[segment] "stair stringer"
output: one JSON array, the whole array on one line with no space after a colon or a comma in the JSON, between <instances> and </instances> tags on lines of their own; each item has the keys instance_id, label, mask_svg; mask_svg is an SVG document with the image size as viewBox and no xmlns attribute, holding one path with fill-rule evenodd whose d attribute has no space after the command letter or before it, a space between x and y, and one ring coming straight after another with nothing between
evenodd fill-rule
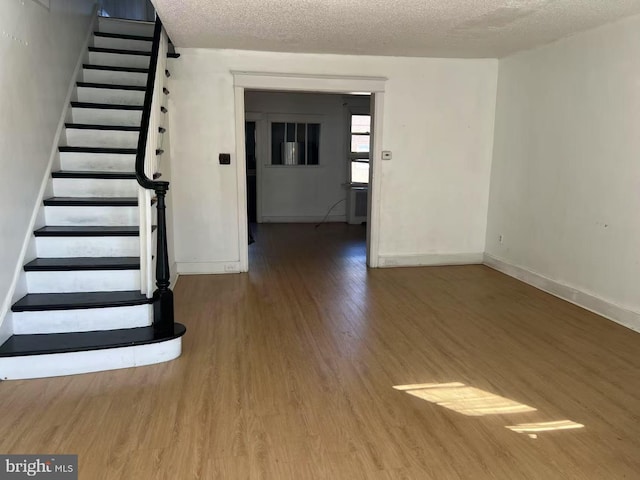
<instances>
[{"instance_id":1,"label":"stair stringer","mask_svg":"<svg viewBox=\"0 0 640 480\"><path fill-rule=\"evenodd\" d=\"M45 196L51 194L50 180L52 171L59 163L59 155L58 148L65 132L64 126L70 112L70 103L76 90L76 84L82 73L82 67L88 56L88 48L93 39L93 32L98 27L97 4L92 15L92 20L87 29L84 42L81 47L68 89L51 148L48 164L43 173L41 184L34 206L27 230L26 230L22 247L18 255L13 277L10 287L0 306L0 345L6 341L13 333L13 326L10 306L27 293L27 284L23 269L23 265L36 257L35 242L33 235L34 230L44 225L44 215L42 207L42 203Z\"/></svg>"}]
</instances>

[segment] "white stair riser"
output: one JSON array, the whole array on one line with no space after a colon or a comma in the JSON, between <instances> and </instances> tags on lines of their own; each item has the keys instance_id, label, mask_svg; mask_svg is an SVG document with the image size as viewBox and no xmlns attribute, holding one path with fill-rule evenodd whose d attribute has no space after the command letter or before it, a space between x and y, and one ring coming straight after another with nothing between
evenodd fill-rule
<instances>
[{"instance_id":1,"label":"white stair riser","mask_svg":"<svg viewBox=\"0 0 640 480\"><path fill-rule=\"evenodd\" d=\"M101 130L75 129L66 129L66 133L67 145L72 146L95 147L124 148L136 148L138 142L139 132L135 131Z\"/></svg>"},{"instance_id":2,"label":"white stair riser","mask_svg":"<svg viewBox=\"0 0 640 480\"><path fill-rule=\"evenodd\" d=\"M13 380L52 377L110 370L162 363L179 357L181 353L182 336L168 341L136 346L55 354L0 358L0 378L4 380Z\"/></svg>"},{"instance_id":3,"label":"white stair riser","mask_svg":"<svg viewBox=\"0 0 640 480\"><path fill-rule=\"evenodd\" d=\"M146 86L147 78L147 73L126 72L105 70L83 69L82 81L90 83L104 83L118 85L122 84L123 85Z\"/></svg>"},{"instance_id":4,"label":"white stair riser","mask_svg":"<svg viewBox=\"0 0 640 480\"><path fill-rule=\"evenodd\" d=\"M143 36L152 37L154 32L154 22L149 22L129 21L122 19L118 19L106 17L99 17L98 31L104 33L112 33Z\"/></svg>"},{"instance_id":5,"label":"white stair riser","mask_svg":"<svg viewBox=\"0 0 640 480\"><path fill-rule=\"evenodd\" d=\"M98 207L76 206L44 206L46 225L57 226L134 226L138 225L139 217L138 207Z\"/></svg>"},{"instance_id":6,"label":"white stair riser","mask_svg":"<svg viewBox=\"0 0 640 480\"><path fill-rule=\"evenodd\" d=\"M128 328L142 327L151 325L152 319L152 307L148 305L136 305L136 306L84 309L25 312L14 312L12 316L14 328L14 334L37 334L94 331Z\"/></svg>"},{"instance_id":7,"label":"white stair riser","mask_svg":"<svg viewBox=\"0 0 640 480\"><path fill-rule=\"evenodd\" d=\"M101 48L122 49L131 50L146 51L150 52L152 49L152 41L144 41L120 38L113 38L97 36L94 36L93 46Z\"/></svg>"},{"instance_id":8,"label":"white stair riser","mask_svg":"<svg viewBox=\"0 0 640 480\"><path fill-rule=\"evenodd\" d=\"M60 197L135 197L138 193L138 185L136 179L81 179L53 178L53 187L54 195Z\"/></svg>"},{"instance_id":9,"label":"white stair riser","mask_svg":"<svg viewBox=\"0 0 640 480\"><path fill-rule=\"evenodd\" d=\"M140 68L149 68L150 57L145 55L131 55L115 53L93 52L89 52L89 60L91 64L98 65Z\"/></svg>"},{"instance_id":10,"label":"white stair riser","mask_svg":"<svg viewBox=\"0 0 640 480\"><path fill-rule=\"evenodd\" d=\"M67 146L97 147L120 148L136 148L138 143L139 131L110 130L90 129L82 129L68 128L66 131Z\"/></svg>"},{"instance_id":11,"label":"white stair riser","mask_svg":"<svg viewBox=\"0 0 640 480\"><path fill-rule=\"evenodd\" d=\"M139 126L141 122L142 112L138 110L99 109L87 108L71 108L73 123L110 125L129 126Z\"/></svg>"},{"instance_id":12,"label":"white stair riser","mask_svg":"<svg viewBox=\"0 0 640 480\"><path fill-rule=\"evenodd\" d=\"M85 87L77 87L77 93L78 101L82 102L99 103L119 104L130 105L143 105L145 93L144 91L132 90Z\"/></svg>"},{"instance_id":13,"label":"white stair riser","mask_svg":"<svg viewBox=\"0 0 640 480\"><path fill-rule=\"evenodd\" d=\"M140 250L140 240L138 236L124 237L109 236L105 237L36 237L36 248L38 257L43 258L99 257L116 257L139 256Z\"/></svg>"},{"instance_id":14,"label":"white stair riser","mask_svg":"<svg viewBox=\"0 0 640 480\"><path fill-rule=\"evenodd\" d=\"M100 154L69 152L60 152L61 169L73 171L106 171L129 172L135 171L135 155L109 154Z\"/></svg>"},{"instance_id":15,"label":"white stair riser","mask_svg":"<svg viewBox=\"0 0 640 480\"><path fill-rule=\"evenodd\" d=\"M29 293L63 293L84 292L140 290L140 270L97 270L95 271L57 271L35 272L26 272L26 276Z\"/></svg>"}]
</instances>

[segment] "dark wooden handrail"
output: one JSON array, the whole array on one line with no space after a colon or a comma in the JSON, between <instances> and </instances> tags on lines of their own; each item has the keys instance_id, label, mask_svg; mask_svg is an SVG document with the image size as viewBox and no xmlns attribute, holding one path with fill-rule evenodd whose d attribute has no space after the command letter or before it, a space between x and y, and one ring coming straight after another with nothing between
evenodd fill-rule
<instances>
[{"instance_id":1,"label":"dark wooden handrail","mask_svg":"<svg viewBox=\"0 0 640 480\"><path fill-rule=\"evenodd\" d=\"M151 56L149 66L149 70L146 87L139 138L138 143L135 169L137 181L143 188L148 189L155 190L160 187L164 189L164 191L168 190L169 182L161 181L155 181L148 178L145 172L145 162L146 150L154 91L154 89L162 30L162 23L159 17L157 17L155 24Z\"/></svg>"},{"instance_id":2,"label":"dark wooden handrail","mask_svg":"<svg viewBox=\"0 0 640 480\"><path fill-rule=\"evenodd\" d=\"M146 151L151 115L161 36L162 32L162 22L157 16L155 24L152 48L141 123L136 158L135 168L136 178L140 186L155 192L157 199L156 205L157 211L156 289L153 295L153 325L156 330L165 331L169 334L173 334L174 318L173 293L170 289L170 273L168 257L165 196L169 188L169 182L156 180L148 178L145 172L145 163Z\"/></svg>"}]
</instances>

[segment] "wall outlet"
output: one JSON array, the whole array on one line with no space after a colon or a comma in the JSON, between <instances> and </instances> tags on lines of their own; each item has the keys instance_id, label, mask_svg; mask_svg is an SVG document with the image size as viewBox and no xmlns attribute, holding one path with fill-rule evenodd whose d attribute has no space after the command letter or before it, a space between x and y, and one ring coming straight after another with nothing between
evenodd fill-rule
<instances>
[{"instance_id":1,"label":"wall outlet","mask_svg":"<svg viewBox=\"0 0 640 480\"><path fill-rule=\"evenodd\" d=\"M231 272L229 273L237 272L238 270L237 266L234 264L225 264L224 269L225 272Z\"/></svg>"}]
</instances>

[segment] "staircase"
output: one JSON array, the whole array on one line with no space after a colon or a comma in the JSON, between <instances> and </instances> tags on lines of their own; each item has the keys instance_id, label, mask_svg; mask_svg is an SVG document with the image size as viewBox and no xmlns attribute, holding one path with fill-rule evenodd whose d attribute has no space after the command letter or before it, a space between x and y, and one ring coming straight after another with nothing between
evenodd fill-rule
<instances>
[{"instance_id":1,"label":"staircase","mask_svg":"<svg viewBox=\"0 0 640 480\"><path fill-rule=\"evenodd\" d=\"M33 231L37 257L23 265L28 294L12 306L13 334L0 348L0 379L33 378L91 372L159 363L179 357L184 326L173 323L173 301L169 286L166 262L166 236L158 242L158 288L151 299L152 286L144 286L144 274L141 270L141 238L139 198L158 203L158 219L151 219L164 234L164 195L169 183L157 182L161 189L154 198L139 186L146 180L147 188L155 188L136 162L140 147L141 127L148 129L149 121L143 118L146 91L153 88L154 65L149 65L154 47L157 56L160 27L151 23L100 18L67 117L59 148L59 168L54 167L43 205L44 226ZM161 125L158 129L160 136L165 130ZM156 229L149 224L149 234ZM154 171L153 179L161 175Z\"/></svg>"}]
</instances>

